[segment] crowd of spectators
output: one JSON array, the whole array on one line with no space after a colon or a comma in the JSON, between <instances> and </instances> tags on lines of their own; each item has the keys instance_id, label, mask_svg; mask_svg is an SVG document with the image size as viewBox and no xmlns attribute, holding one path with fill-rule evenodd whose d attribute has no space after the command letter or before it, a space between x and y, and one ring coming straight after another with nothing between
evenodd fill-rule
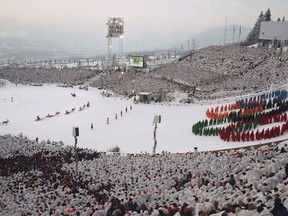
<instances>
[{"instance_id":1,"label":"crowd of spectators","mask_svg":"<svg viewBox=\"0 0 288 216\"><path fill-rule=\"evenodd\" d=\"M126 71L105 69L101 71L101 76L99 70L89 70L82 68L64 68L60 69L54 68L24 68L6 67L0 69L0 77L15 83L29 84L54 83L64 83L68 85L72 85L82 84L90 79L90 86L108 90L121 95L128 96L134 92L165 93L184 92L191 96L196 100L202 100L236 96L251 93L259 92L267 90L274 86L285 85L288 81L288 58L283 56L280 52L274 49L261 47L257 48L253 48L238 46L211 46L190 53L176 61L163 65L149 72L143 72L131 68Z\"/></svg>"},{"instance_id":2,"label":"crowd of spectators","mask_svg":"<svg viewBox=\"0 0 288 216\"><path fill-rule=\"evenodd\" d=\"M156 77L152 76L152 74L148 73L142 73L134 71L125 72L117 71L108 71L98 79L91 83L91 87L100 87L101 89L105 89L113 91L115 93L122 95L127 96L131 95L133 90L137 92L148 92L152 93L167 92L174 92L181 89L181 85L176 83L169 80L160 79Z\"/></svg>"},{"instance_id":3,"label":"crowd of spectators","mask_svg":"<svg viewBox=\"0 0 288 216\"><path fill-rule=\"evenodd\" d=\"M288 80L288 59L283 57L280 53L275 50L266 48L254 48L234 46L213 46L201 49L183 58L178 62L155 70L154 75L158 77L162 77L184 82L192 86L195 86L198 91L196 92L195 96L200 99L219 92L223 93L227 92L229 97L234 92L238 94L244 91L252 93L267 90L271 87L272 84L285 84Z\"/></svg>"},{"instance_id":4,"label":"crowd of spectators","mask_svg":"<svg viewBox=\"0 0 288 216\"><path fill-rule=\"evenodd\" d=\"M0 78L8 80L16 84L33 85L40 85L45 83L54 84L59 84L69 86L73 86L82 84L96 75L98 71L89 70L85 69L71 68L64 68L60 69L54 68L12 68L6 67L0 69Z\"/></svg>"},{"instance_id":5,"label":"crowd of spectators","mask_svg":"<svg viewBox=\"0 0 288 216\"><path fill-rule=\"evenodd\" d=\"M287 215L288 201L288 149L287 145L278 146L274 144L257 148L208 152L200 152L196 150L192 152L175 154L164 152L155 155L147 154L130 154L126 155L98 153L92 150L84 149L78 149L79 153L78 175L76 175L73 148L42 142L38 144L22 136L0 135L0 186L0 215L81 215L85 216L112 215L190 215L194 216L217 215L236 215L240 216L261 215L265 212L269 215L277 215L281 210L283 215Z\"/></svg>"},{"instance_id":6,"label":"crowd of spectators","mask_svg":"<svg viewBox=\"0 0 288 216\"><path fill-rule=\"evenodd\" d=\"M85 216L124 215L185 215L201 216L212 215L216 216L229 215L246 216L267 215L288 214L288 147L274 145L255 148L226 151L206 152L195 151L181 154L163 153L154 155L148 154L129 154L124 156L119 154L106 154L87 149L77 149L79 160L77 176L75 170L74 148L51 143L32 141L22 136L0 135L0 215L81 215ZM278 55L276 51L264 48L230 47L215 46L202 49L183 58L176 62L166 65L148 73L133 71L105 71L91 86L109 90L128 96L133 90L137 92L166 92L181 91L194 94L197 99L204 99L213 93L223 91L235 92L267 90L271 84L282 84L287 81L288 60ZM98 74L96 71L73 69L49 69L1 68L0 77L15 83L27 84L40 83L65 83L73 86L86 81Z\"/></svg>"},{"instance_id":7,"label":"crowd of spectators","mask_svg":"<svg viewBox=\"0 0 288 216\"><path fill-rule=\"evenodd\" d=\"M124 95L129 95L133 88L138 92L149 92L153 93L182 91L193 95L195 99L199 100L240 95L264 91L269 89L273 86L285 85L288 81L288 58L282 56L277 50L265 48L254 48L234 46L212 46L192 52L178 60L180 61L169 63L157 68L149 73L143 73L135 71L121 72L108 72L91 85L108 89Z\"/></svg>"}]
</instances>

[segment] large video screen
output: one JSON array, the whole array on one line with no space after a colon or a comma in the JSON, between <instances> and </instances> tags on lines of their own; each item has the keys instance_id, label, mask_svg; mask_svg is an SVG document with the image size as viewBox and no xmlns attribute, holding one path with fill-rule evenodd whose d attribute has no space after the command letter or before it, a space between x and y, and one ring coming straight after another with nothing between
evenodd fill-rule
<instances>
[{"instance_id":1,"label":"large video screen","mask_svg":"<svg viewBox=\"0 0 288 216\"><path fill-rule=\"evenodd\" d=\"M130 67L134 67L143 68L144 66L144 57L142 56L130 56L129 59L129 63Z\"/></svg>"}]
</instances>

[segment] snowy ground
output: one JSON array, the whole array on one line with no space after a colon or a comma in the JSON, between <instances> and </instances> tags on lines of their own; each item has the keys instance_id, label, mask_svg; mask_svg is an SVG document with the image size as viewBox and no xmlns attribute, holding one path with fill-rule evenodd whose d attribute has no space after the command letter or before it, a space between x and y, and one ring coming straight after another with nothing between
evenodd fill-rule
<instances>
[{"instance_id":1,"label":"snowy ground","mask_svg":"<svg viewBox=\"0 0 288 216\"><path fill-rule=\"evenodd\" d=\"M17 85L7 82L5 86L0 87L0 130L0 135L9 134L17 135L22 133L32 140L39 136L39 140L63 141L65 145L74 145L74 138L72 135L72 126L79 127L80 135L78 138L78 146L81 147L96 149L99 151L106 151L118 145L123 153L134 153L147 152L151 153L154 143L153 135L154 127L152 123L155 115L161 115L163 121L158 125L157 132L157 144L156 152L168 151L173 152L181 152L194 151L194 147L198 147L198 151L223 149L258 144L260 142L230 143L221 141L219 137L213 137L195 136L191 131L192 124L200 120L205 119L205 111L212 105L197 105L155 104L133 104L132 100L110 97L102 97L99 90L91 88L87 91L79 89L78 87L70 88L62 88L55 85L46 85L39 87ZM37 115L44 117L49 114L54 115L59 110L59 115L39 121L35 121ZM81 111L77 110L89 101L90 107ZM268 141L273 141L288 138L288 134ZM64 114L66 110L69 111L75 107L75 111L68 115ZM111 124L107 125L106 120L109 116ZM10 120L8 124L1 124L6 119ZM70 93L75 93L77 97L72 97ZM118 116L118 120L114 120L116 112ZM94 126L94 129L89 128L92 122ZM123 113L122 118L120 115L121 109ZM128 110L126 114L125 110L126 106ZM132 110L129 109L132 104Z\"/></svg>"}]
</instances>

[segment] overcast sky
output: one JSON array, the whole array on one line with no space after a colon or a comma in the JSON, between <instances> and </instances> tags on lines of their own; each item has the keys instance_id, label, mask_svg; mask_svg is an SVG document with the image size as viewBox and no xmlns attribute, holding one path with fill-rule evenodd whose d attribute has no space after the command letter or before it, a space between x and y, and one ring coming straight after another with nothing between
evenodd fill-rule
<instances>
[{"instance_id":1,"label":"overcast sky","mask_svg":"<svg viewBox=\"0 0 288 216\"><path fill-rule=\"evenodd\" d=\"M227 16L227 23L245 26L252 28L261 11L265 12L270 7L273 20L284 16L288 17L287 0L177 0L74 0L0 0L0 20L5 21L6 25L11 22L11 26L15 25L38 32L43 32L43 38L48 32L53 35L61 35L60 39L64 40L75 39L74 41L78 41L82 38L84 42L94 41L96 46L105 47L106 43L107 28L106 24L108 17L123 17L125 22L124 37L124 47L128 45L137 47L146 45L155 42L155 46L170 42L169 40L185 40L194 34L199 33L205 30L225 25L225 20Z\"/></svg>"}]
</instances>

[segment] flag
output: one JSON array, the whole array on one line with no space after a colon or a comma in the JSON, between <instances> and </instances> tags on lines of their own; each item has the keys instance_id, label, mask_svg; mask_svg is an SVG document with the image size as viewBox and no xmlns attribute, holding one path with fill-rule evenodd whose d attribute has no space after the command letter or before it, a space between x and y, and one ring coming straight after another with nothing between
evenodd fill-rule
<instances>
[{"instance_id":1,"label":"flag","mask_svg":"<svg viewBox=\"0 0 288 216\"><path fill-rule=\"evenodd\" d=\"M232 44L234 44L234 40L235 30L235 25L233 25L233 33Z\"/></svg>"}]
</instances>

